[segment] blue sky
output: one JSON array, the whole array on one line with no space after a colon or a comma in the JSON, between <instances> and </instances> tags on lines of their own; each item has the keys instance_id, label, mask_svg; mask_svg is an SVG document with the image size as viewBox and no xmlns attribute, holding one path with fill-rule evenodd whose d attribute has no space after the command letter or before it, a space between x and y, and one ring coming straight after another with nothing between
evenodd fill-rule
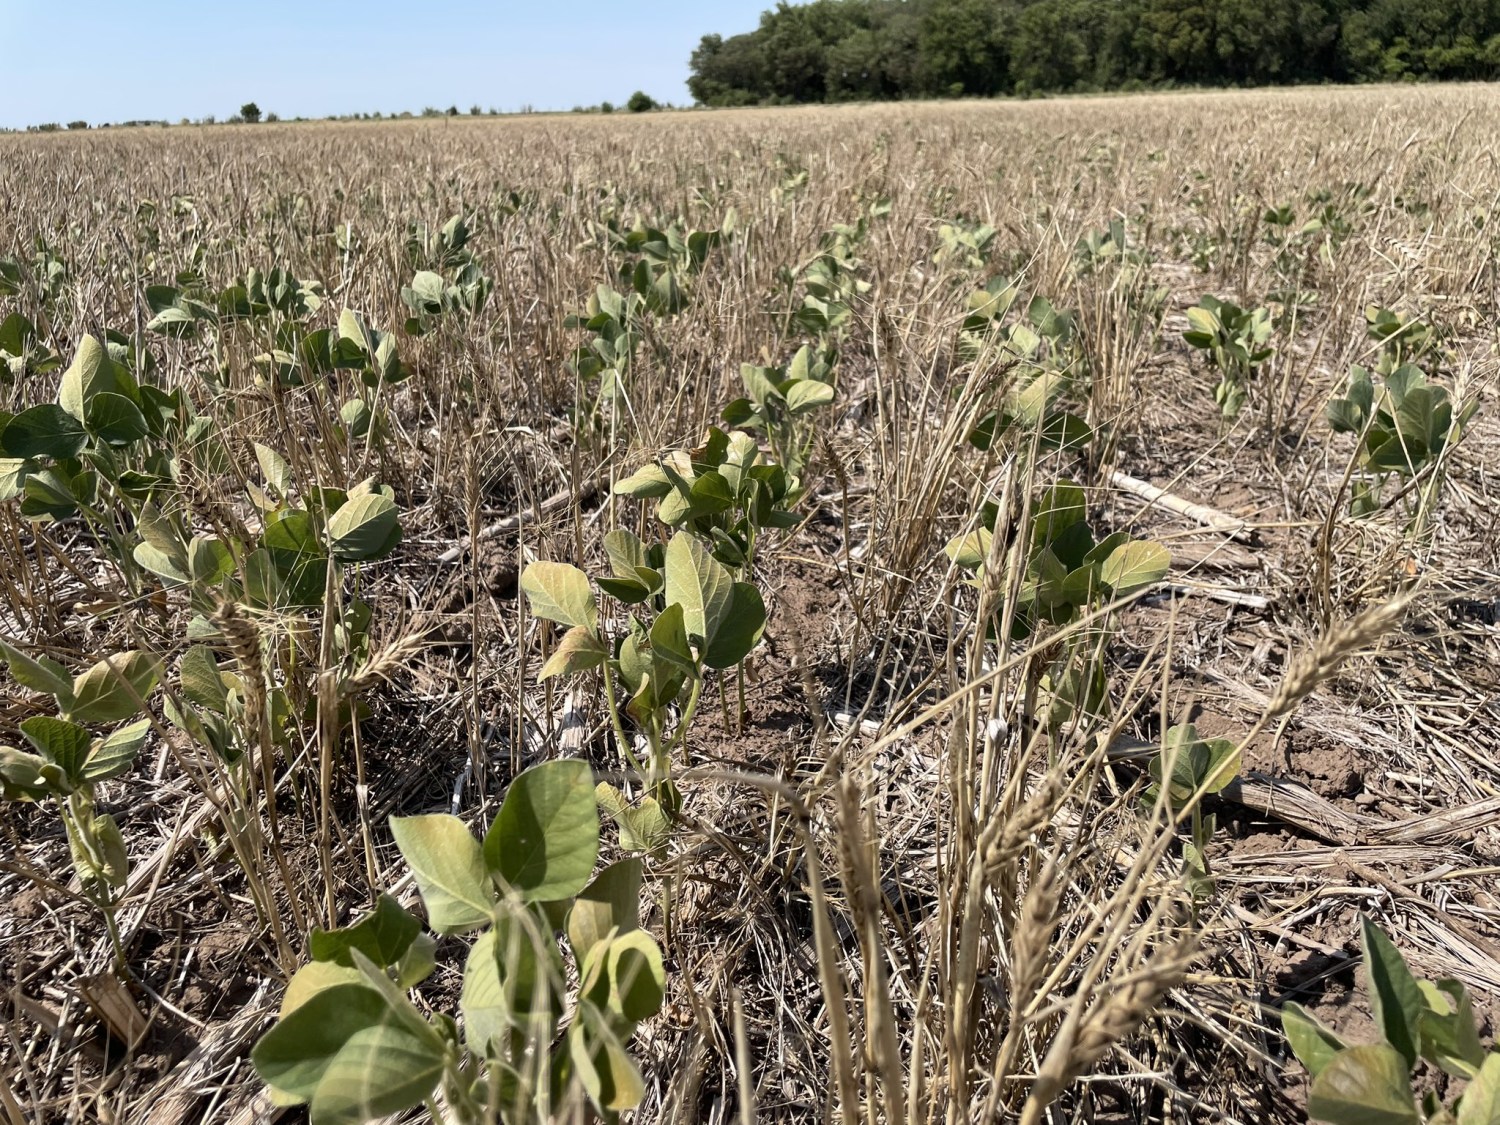
<instances>
[{"instance_id":1,"label":"blue sky","mask_svg":"<svg viewBox=\"0 0 1500 1125\"><path fill-rule=\"evenodd\" d=\"M0 128L81 119L91 122L231 115L248 100L285 117L354 112L420 110L425 106L561 109L608 100L621 104L636 88L679 105L691 101L684 86L689 55L703 34L749 31L773 0L571 0L554 3L351 0L274 0L129 3L119 0L0 0Z\"/></svg>"}]
</instances>

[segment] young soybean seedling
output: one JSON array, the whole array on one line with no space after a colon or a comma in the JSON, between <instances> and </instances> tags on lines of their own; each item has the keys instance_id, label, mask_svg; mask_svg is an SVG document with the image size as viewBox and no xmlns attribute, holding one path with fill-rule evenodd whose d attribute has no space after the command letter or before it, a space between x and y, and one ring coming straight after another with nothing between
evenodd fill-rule
<instances>
[{"instance_id":1,"label":"young soybean seedling","mask_svg":"<svg viewBox=\"0 0 1500 1125\"><path fill-rule=\"evenodd\" d=\"M1445 450L1460 439L1479 406L1474 401L1456 410L1445 387L1430 382L1415 364L1404 364L1389 372L1377 390L1366 368L1353 366L1345 397L1330 400L1324 413L1333 431L1358 435L1357 460L1365 475L1353 485L1350 502L1351 515L1368 517L1381 509L1384 486L1393 475L1404 480L1403 493L1411 493L1410 483L1423 480L1406 505L1410 532L1419 537L1430 524L1442 486L1442 464Z\"/></svg>"},{"instance_id":2,"label":"young soybean seedling","mask_svg":"<svg viewBox=\"0 0 1500 1125\"><path fill-rule=\"evenodd\" d=\"M1161 580L1170 567L1170 554L1158 544L1117 532L1097 541L1088 522L1084 491L1078 484L1063 480L1039 496L1033 505L1023 573L1012 618L1012 636L1020 640L1045 624L1065 626L1111 602L1147 588ZM1058 658L1044 671L1039 685L1049 695L1047 722L1055 729L1078 716L1098 715L1106 698L1103 650L1110 634L1107 623L1071 634ZM988 509L977 531L953 538L946 546L946 554L957 567L975 573L972 584L983 589L993 537L994 509ZM999 621L999 614L985 626L991 630Z\"/></svg>"},{"instance_id":3,"label":"young soybean seedling","mask_svg":"<svg viewBox=\"0 0 1500 1125\"><path fill-rule=\"evenodd\" d=\"M56 402L38 404L14 415L0 410L0 456L6 459L0 475L0 502L17 498L22 518L42 523L79 515L90 525L134 592L140 592L141 576L132 559L126 532L122 531L153 497L175 489L174 440L193 445L205 435L209 420L191 417L191 408L180 390L168 394L152 386L139 383L131 364L135 352L118 343L84 336L61 380Z\"/></svg>"},{"instance_id":4,"label":"young soybean seedling","mask_svg":"<svg viewBox=\"0 0 1500 1125\"><path fill-rule=\"evenodd\" d=\"M615 531L605 538L615 577L599 581L615 598L655 614L650 621L632 614L622 635L610 639L601 628L598 606L587 576L575 566L547 561L532 563L523 572L520 583L534 615L569 627L541 672L541 679L601 669L610 716L622 754L644 777L649 795L670 812L680 805L671 777L671 757L692 725L708 669L726 669L739 663L759 643L766 621L764 602L752 583L737 580L700 539L684 531L676 532L665 548L658 572L642 542L628 531ZM624 726L627 719L642 733L649 748L646 763L636 760ZM686 696L681 713L669 734L672 711Z\"/></svg>"},{"instance_id":5,"label":"young soybean seedling","mask_svg":"<svg viewBox=\"0 0 1500 1125\"><path fill-rule=\"evenodd\" d=\"M129 867L124 842L112 816L96 811L94 786L128 771L148 734L151 720L142 718L99 738L90 733L89 726L117 724L138 715L160 678L161 662L143 652L126 652L107 657L76 677L45 656L29 657L2 641L0 649L16 682L55 698L58 716L34 716L20 722L19 731L31 751L0 745L0 798L30 802L55 799L63 820L73 864L86 897L100 910L113 946L117 972L128 972L115 918L116 894L125 887Z\"/></svg>"},{"instance_id":6,"label":"young soybean seedling","mask_svg":"<svg viewBox=\"0 0 1500 1125\"><path fill-rule=\"evenodd\" d=\"M1193 723L1170 727L1164 736L1161 750L1150 760L1149 769L1152 782L1142 795L1143 810L1148 814L1165 798L1167 809L1177 816L1184 809L1190 810L1191 838L1184 848L1183 875L1195 899L1207 898L1214 886L1207 859L1207 849L1216 828L1216 816L1202 813L1201 802L1204 795L1220 793L1237 775L1240 767L1239 748L1228 738L1199 738Z\"/></svg>"},{"instance_id":7,"label":"young soybean seedling","mask_svg":"<svg viewBox=\"0 0 1500 1125\"><path fill-rule=\"evenodd\" d=\"M1264 308L1243 309L1237 305L1205 295L1196 306L1186 311L1192 328L1183 334L1184 341L1194 348L1206 353L1220 377L1213 393L1225 420L1233 420L1241 412L1260 366L1272 355L1273 349L1268 346L1273 327L1270 311Z\"/></svg>"},{"instance_id":8,"label":"young soybean seedling","mask_svg":"<svg viewBox=\"0 0 1500 1125\"><path fill-rule=\"evenodd\" d=\"M747 396L733 400L722 412L722 417L729 426L741 426L764 434L774 456L770 464L781 466L789 481L784 491L794 494L785 506L790 507L801 496L800 477L805 468L816 431L815 412L834 402L833 369L836 357L831 345L816 350L803 344L786 368L771 368L743 363L740 374Z\"/></svg>"},{"instance_id":9,"label":"young soybean seedling","mask_svg":"<svg viewBox=\"0 0 1500 1125\"><path fill-rule=\"evenodd\" d=\"M757 549L766 530L795 528L801 519L791 510L806 494L795 473L772 460L765 460L753 436L745 431L724 431L712 426L702 446L695 449L674 451L615 484L614 493L644 499L657 499L656 516L666 526L683 529L704 542L715 558L739 577L752 574Z\"/></svg>"},{"instance_id":10,"label":"young soybean seedling","mask_svg":"<svg viewBox=\"0 0 1500 1125\"><path fill-rule=\"evenodd\" d=\"M457 818L440 814L391 819L392 834L415 879L435 934L477 934L464 963L457 1018L441 1012L425 1018L408 994L434 971L436 943L395 900L382 894L373 912L347 928L310 934L312 961L290 979L278 1021L252 1051L253 1064L280 1104L308 1104L313 1125L353 1125L425 1104L435 1121L530 1125L585 1116L585 1102L606 1122L638 1104L645 1087L625 1047L637 1024L660 1009L666 976L658 944L639 924L640 860L626 859L595 873L600 830L593 775L585 762L567 759L531 767L515 778L482 842ZM573 970L569 974L557 932L564 932Z\"/></svg>"},{"instance_id":11,"label":"young soybean seedling","mask_svg":"<svg viewBox=\"0 0 1500 1125\"><path fill-rule=\"evenodd\" d=\"M1282 1006L1282 1026L1290 1047L1312 1077L1307 1108L1309 1119L1340 1125L1491 1125L1500 1119L1500 1051L1481 1046L1472 1002L1465 986L1458 979L1417 980L1397 948L1368 917L1362 921L1363 962L1371 994L1371 1006L1381 1041L1370 1045L1350 1045L1301 1006L1290 1001ZM1456 1100L1445 1106L1431 1087L1418 1097L1411 1076L1423 1062L1468 1086Z\"/></svg>"}]
</instances>

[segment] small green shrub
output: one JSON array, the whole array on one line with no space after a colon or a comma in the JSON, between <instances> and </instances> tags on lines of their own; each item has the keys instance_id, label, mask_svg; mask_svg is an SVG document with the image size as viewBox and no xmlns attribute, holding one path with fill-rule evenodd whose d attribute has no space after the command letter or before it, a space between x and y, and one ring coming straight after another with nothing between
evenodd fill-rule
<instances>
[{"instance_id":1,"label":"small green shrub","mask_svg":"<svg viewBox=\"0 0 1500 1125\"><path fill-rule=\"evenodd\" d=\"M967 437L976 448L987 449L1005 432L1036 433L1042 449L1081 448L1090 440L1093 432L1081 416L1059 407L1059 403L1079 386L1084 365L1073 316L1039 295L1032 298L1019 318L1010 317L1021 292L1017 284L1005 276L996 276L967 299L968 312L959 334L958 353L983 372L993 372L1002 398L1001 406L983 413Z\"/></svg>"},{"instance_id":2,"label":"small green shrub","mask_svg":"<svg viewBox=\"0 0 1500 1125\"><path fill-rule=\"evenodd\" d=\"M1096 541L1088 521L1083 488L1063 480L1039 496L1033 504L1024 553L1017 554L1023 568L1012 613L1011 636L1024 639L1044 625L1066 626L1114 601L1142 590L1161 580L1170 568L1170 555L1161 545L1117 532ZM1057 728L1076 717L1097 716L1106 698L1103 652L1109 629L1100 624L1071 632L1058 655L1044 671L1038 684L1049 699L1048 723ZM995 509L984 511L979 530L951 539L945 550L953 564L974 574L972 584L984 590L993 560ZM1002 616L1003 607L996 607L987 628L992 629ZM1014 584L1007 573L999 588L1010 589Z\"/></svg>"},{"instance_id":3,"label":"small green shrub","mask_svg":"<svg viewBox=\"0 0 1500 1125\"><path fill-rule=\"evenodd\" d=\"M1187 810L1191 817L1191 835L1184 847L1183 876L1195 898L1206 898L1214 886L1207 859L1207 848L1216 829L1216 816L1202 813L1201 801L1204 796L1221 792L1239 773L1241 756L1238 746L1228 738L1200 738L1193 723L1170 727L1163 737L1161 750L1150 760L1149 770L1152 781L1142 795L1143 810L1149 814L1159 802L1165 802L1167 809L1174 814Z\"/></svg>"},{"instance_id":4,"label":"small green shrub","mask_svg":"<svg viewBox=\"0 0 1500 1125\"><path fill-rule=\"evenodd\" d=\"M599 579L599 587L624 604L638 606L645 617L632 614L619 636L609 637L601 626L599 608L586 574L574 566L548 561L529 564L520 579L533 615L569 627L541 672L541 677L578 674L598 667L602 672L607 702L621 751L644 780L655 807L674 813L680 804L671 777L671 757L691 727L708 671L736 667L759 643L766 623L765 603L754 584L739 579L711 553L704 540L681 530L663 548L648 548L634 533L619 528L604 537L613 576ZM643 735L648 746L647 762L636 761L624 726L627 717ZM673 730L668 729L675 706L686 698Z\"/></svg>"}]
</instances>

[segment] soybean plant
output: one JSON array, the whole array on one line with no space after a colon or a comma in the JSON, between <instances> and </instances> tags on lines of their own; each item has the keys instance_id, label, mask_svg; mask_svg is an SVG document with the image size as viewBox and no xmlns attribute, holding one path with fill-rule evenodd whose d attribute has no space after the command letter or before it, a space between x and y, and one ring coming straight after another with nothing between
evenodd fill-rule
<instances>
[{"instance_id":1,"label":"soybean plant","mask_svg":"<svg viewBox=\"0 0 1500 1125\"><path fill-rule=\"evenodd\" d=\"M150 718L139 719L97 737L89 727L112 726L140 715L162 672L158 659L138 650L107 657L77 676L70 675L62 665L44 656L29 657L3 641L0 647L14 679L24 687L54 697L57 715L35 715L20 722L19 732L31 751L0 745L0 797L14 801L38 802L55 799L67 836L73 866L85 896L101 913L114 950L117 972L129 972L115 917L118 893L126 886L128 859L121 832L112 816L96 809L95 785L128 771L150 730Z\"/></svg>"},{"instance_id":2,"label":"soybean plant","mask_svg":"<svg viewBox=\"0 0 1500 1125\"><path fill-rule=\"evenodd\" d=\"M672 777L672 754L684 741L698 707L707 670L733 668L758 645L766 623L765 603L753 583L737 580L701 539L682 530L672 536L659 559L631 532L617 529L606 536L605 545L614 576L599 579L600 587L625 604L641 607L617 634L609 635L601 626L598 604L586 573L568 564L546 561L531 563L522 574L521 585L534 615L569 627L541 671L542 679L600 669L612 725L623 756L644 779L649 798L671 815L681 806ZM628 718L646 743L646 761L638 760L624 726ZM674 724L672 716L679 703L682 708Z\"/></svg>"},{"instance_id":3,"label":"soybean plant","mask_svg":"<svg viewBox=\"0 0 1500 1125\"><path fill-rule=\"evenodd\" d=\"M277 1023L256 1043L251 1060L279 1104L308 1105L313 1125L353 1125L425 1104L435 1121L536 1125L580 1113L585 1100L607 1122L639 1103L644 1083L625 1046L639 1021L655 1014L664 999L665 973L660 948L639 923L640 859L625 859L595 873L600 829L592 772L583 761L563 760L535 766L516 776L482 842L456 816L432 815L392 818L391 832L417 883L431 930L440 935L478 935L466 952L456 1017L440 1011L426 1017L409 996L435 970L437 946L414 916L388 895L381 895L372 912L344 929L311 931L312 961L291 977Z\"/></svg>"},{"instance_id":4,"label":"soybean plant","mask_svg":"<svg viewBox=\"0 0 1500 1125\"><path fill-rule=\"evenodd\" d=\"M1500 1119L1500 1051L1480 1045L1472 1001L1464 984L1452 977L1433 981L1415 979L1403 956L1381 929L1367 918L1362 920L1361 944L1373 1018L1381 1039L1372 1045L1351 1045L1300 1005L1290 1001L1282 1006L1282 1026L1289 1044L1312 1078L1306 1109L1310 1119L1340 1125L1369 1125L1373 1122L1409 1125L1486 1125ZM1445 1105L1429 1079L1434 1070L1467 1084L1460 1096ZM1424 1062L1430 1068L1420 1096L1413 1087L1412 1075Z\"/></svg>"}]
</instances>

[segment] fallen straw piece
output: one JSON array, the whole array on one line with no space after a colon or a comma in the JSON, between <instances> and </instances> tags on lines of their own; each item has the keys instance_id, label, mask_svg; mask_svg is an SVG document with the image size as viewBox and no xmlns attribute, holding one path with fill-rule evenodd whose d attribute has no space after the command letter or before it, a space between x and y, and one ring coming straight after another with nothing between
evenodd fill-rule
<instances>
[{"instance_id":1,"label":"fallen straw piece","mask_svg":"<svg viewBox=\"0 0 1500 1125\"><path fill-rule=\"evenodd\" d=\"M1243 542L1251 542L1254 536L1254 528L1248 522L1213 508L1186 500L1166 490L1116 470L1109 475L1111 484L1147 502L1166 509Z\"/></svg>"},{"instance_id":2,"label":"fallen straw piece","mask_svg":"<svg viewBox=\"0 0 1500 1125\"><path fill-rule=\"evenodd\" d=\"M567 506L573 502L585 503L593 498L603 486L605 478L599 477L558 492L533 506L522 510L484 527L474 537L464 537L438 557L438 562L449 565L460 560L465 552L478 542L487 540L536 520L540 515L552 512Z\"/></svg>"}]
</instances>

